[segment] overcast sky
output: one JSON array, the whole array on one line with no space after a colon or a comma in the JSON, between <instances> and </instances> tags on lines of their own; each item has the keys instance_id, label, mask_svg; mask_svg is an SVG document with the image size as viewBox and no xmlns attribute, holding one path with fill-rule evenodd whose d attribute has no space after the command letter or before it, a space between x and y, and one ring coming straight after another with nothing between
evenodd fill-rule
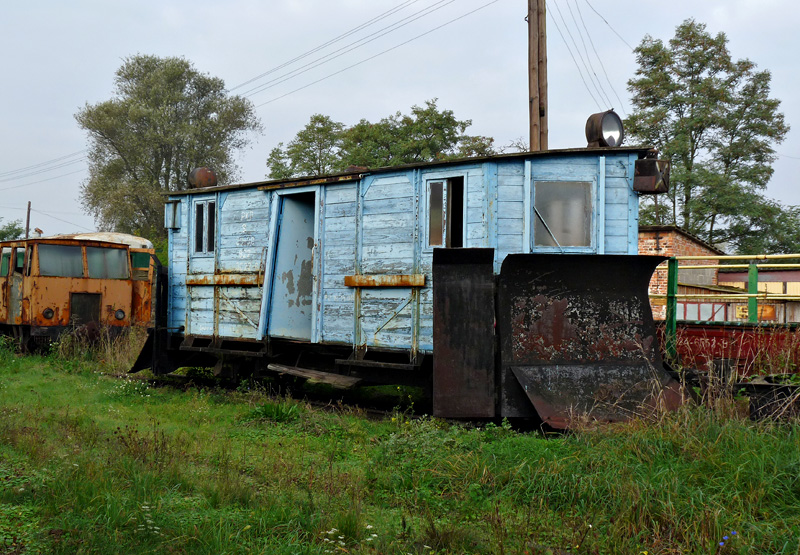
<instances>
[{"instance_id":1,"label":"overcast sky","mask_svg":"<svg viewBox=\"0 0 800 555\"><path fill-rule=\"evenodd\" d=\"M79 201L80 187L88 173L81 153L87 148L87 137L72 117L82 106L111 99L114 73L124 58L138 53L187 58L201 72L222 78L231 91L251 98L265 129L239 157L240 183L265 179L267 153L281 141L288 141L317 112L349 125L364 117L373 121L436 97L440 108L452 109L457 117L474 121L467 133L493 136L500 147L527 134L527 0L230 0L223 2L172 0L74 0L70 2L30 0L26 2L5 2L0 12L1 65L0 216L5 221L24 218L27 201L32 201L31 228L41 227L47 235L94 229L94 220L83 211ZM551 148L584 147L584 122L591 113L614 107L623 117L631 111L626 87L636 68L632 50L646 34L668 41L677 25L689 17L706 24L710 33L726 32L733 58L748 58L772 73L772 96L782 100L781 108L792 130L781 145L768 195L786 204L800 204L800 192L795 175L800 169L800 99L797 54L800 50L800 3L789 0L674 0L670 2L579 0L548 0L549 122ZM245 86L236 87L377 18L374 22L330 46ZM579 59L576 50L590 55L604 90L596 93ZM354 42L374 34L374 39L354 49ZM593 55L594 46L606 73Z\"/></svg>"}]
</instances>

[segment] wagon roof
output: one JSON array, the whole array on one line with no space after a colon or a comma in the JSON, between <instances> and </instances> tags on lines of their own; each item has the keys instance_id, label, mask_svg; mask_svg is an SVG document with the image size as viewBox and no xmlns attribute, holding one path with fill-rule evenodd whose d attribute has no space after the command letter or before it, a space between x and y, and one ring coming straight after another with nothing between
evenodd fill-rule
<instances>
[{"instance_id":1,"label":"wagon roof","mask_svg":"<svg viewBox=\"0 0 800 555\"><path fill-rule=\"evenodd\" d=\"M93 232L91 233L63 234L59 235L33 237L9 240L0 242L4 246L12 243L35 242L39 242L65 244L109 244L114 246L127 245L132 248L149 249L153 248L152 242L144 238L128 234L112 232Z\"/></svg>"},{"instance_id":2,"label":"wagon roof","mask_svg":"<svg viewBox=\"0 0 800 555\"><path fill-rule=\"evenodd\" d=\"M275 189L298 187L310 185L329 184L340 182L358 180L364 176L413 169L420 169L477 163L524 158L557 157L592 154L596 155L626 153L633 153L643 157L653 151L652 147L646 146L630 146L632 147L579 148L561 149L533 152L523 152L480 157L463 158L432 162L373 168L360 168L356 170L326 175L301 177L253 182L183 190L164 193L168 196L187 195L210 192L252 188Z\"/></svg>"},{"instance_id":3,"label":"wagon roof","mask_svg":"<svg viewBox=\"0 0 800 555\"><path fill-rule=\"evenodd\" d=\"M25 239L24 238L4 241L0 241L0 247L12 247L30 244L44 244L67 245L79 245L120 248L124 248L128 245L122 243L109 241L89 239L79 239L72 236L52 236L48 237L40 237Z\"/></svg>"}]
</instances>

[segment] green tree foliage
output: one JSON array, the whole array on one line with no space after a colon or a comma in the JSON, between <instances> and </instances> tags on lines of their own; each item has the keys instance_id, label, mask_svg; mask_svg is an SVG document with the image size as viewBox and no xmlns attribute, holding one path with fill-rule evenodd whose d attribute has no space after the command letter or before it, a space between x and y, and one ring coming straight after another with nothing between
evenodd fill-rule
<instances>
[{"instance_id":1,"label":"green tree foliage","mask_svg":"<svg viewBox=\"0 0 800 555\"><path fill-rule=\"evenodd\" d=\"M317 175L345 170L349 166L383 167L428 162L448 159L495 154L492 138L466 135L465 131L472 124L471 120L458 120L451 110L439 110L435 99L424 102L424 106L412 106L410 115L398 112L375 123L363 119L351 128L317 113L286 147L281 143L271 151L267 161L270 177L277 179L305 175Z\"/></svg>"},{"instance_id":2,"label":"green tree foliage","mask_svg":"<svg viewBox=\"0 0 800 555\"><path fill-rule=\"evenodd\" d=\"M268 160L268 164L272 178L279 179L302 175L320 175L333 173L339 170L341 166L340 155L344 125L331 119L327 116L316 114L311 117L309 122L286 147L281 143L271 151Z\"/></svg>"},{"instance_id":3,"label":"green tree foliage","mask_svg":"<svg viewBox=\"0 0 800 555\"><path fill-rule=\"evenodd\" d=\"M3 241L17 239L22 237L24 233L21 220L14 220L0 226L0 241ZM0 222L2 222L2 218L0 218Z\"/></svg>"},{"instance_id":4,"label":"green tree foliage","mask_svg":"<svg viewBox=\"0 0 800 555\"><path fill-rule=\"evenodd\" d=\"M95 218L100 228L138 234L154 238L163 235L163 193L187 188L187 173L197 166L212 166L222 182L234 177L236 170L232 153L248 144L247 132L259 130L260 126L251 102L241 97L226 95L223 80L199 73L190 62L181 58L137 55L125 59L115 75L115 93L112 99L92 105L88 104L74 116L80 126L88 132L90 143L89 156L90 164L89 177L81 189L81 203Z\"/></svg>"},{"instance_id":5,"label":"green tree foliage","mask_svg":"<svg viewBox=\"0 0 800 555\"><path fill-rule=\"evenodd\" d=\"M775 159L774 145L782 142L789 129L779 108L781 102L770 97L770 71L757 71L755 64L748 60L733 61L727 47L727 37L722 33L712 36L703 24L688 19L677 27L675 35L668 45L647 35L636 49L638 67L635 78L628 82L635 112L626 120L626 128L635 140L658 147L662 156L672 160L671 190L667 197L642 206L642 223L678 225L713 244L726 243L738 249L798 249L800 243L786 244L782 241L757 241L755 233L777 234L776 224L789 222L800 223L797 209L785 210L762 194L773 172L772 163Z\"/></svg>"}]
</instances>

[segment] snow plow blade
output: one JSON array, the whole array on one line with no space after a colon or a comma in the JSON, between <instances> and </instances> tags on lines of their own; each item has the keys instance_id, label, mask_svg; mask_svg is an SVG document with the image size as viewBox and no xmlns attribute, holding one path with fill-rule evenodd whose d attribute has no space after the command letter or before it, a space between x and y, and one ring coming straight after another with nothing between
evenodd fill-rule
<instances>
[{"instance_id":1,"label":"snow plow blade","mask_svg":"<svg viewBox=\"0 0 800 555\"><path fill-rule=\"evenodd\" d=\"M607 422L622 421L649 409L676 409L683 400L680 384L663 366L648 296L648 283L655 268L665 257L610 255L508 255L503 263L498 284L497 322L500 339L500 415L510 417L539 417L544 423L555 429L569 428L577 420Z\"/></svg>"}]
</instances>

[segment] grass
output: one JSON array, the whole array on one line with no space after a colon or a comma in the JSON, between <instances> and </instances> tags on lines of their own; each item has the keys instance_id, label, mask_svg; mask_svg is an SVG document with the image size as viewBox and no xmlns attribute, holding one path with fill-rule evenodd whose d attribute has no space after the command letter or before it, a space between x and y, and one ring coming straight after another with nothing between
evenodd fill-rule
<instances>
[{"instance_id":1,"label":"grass","mask_svg":"<svg viewBox=\"0 0 800 555\"><path fill-rule=\"evenodd\" d=\"M101 553L428 554L432 553L557 554L799 553L800 545L800 426L797 422L754 423L738 417L736 412L689 407L655 421L643 421L549 437L515 432L509 425L462 426L399 412L392 418L370 419L354 407L315 408L302 401L274 396L253 387L234 390L156 388L145 381L123 377L105 357L83 350L78 357L18 355L0 346L0 553Z\"/></svg>"}]
</instances>

